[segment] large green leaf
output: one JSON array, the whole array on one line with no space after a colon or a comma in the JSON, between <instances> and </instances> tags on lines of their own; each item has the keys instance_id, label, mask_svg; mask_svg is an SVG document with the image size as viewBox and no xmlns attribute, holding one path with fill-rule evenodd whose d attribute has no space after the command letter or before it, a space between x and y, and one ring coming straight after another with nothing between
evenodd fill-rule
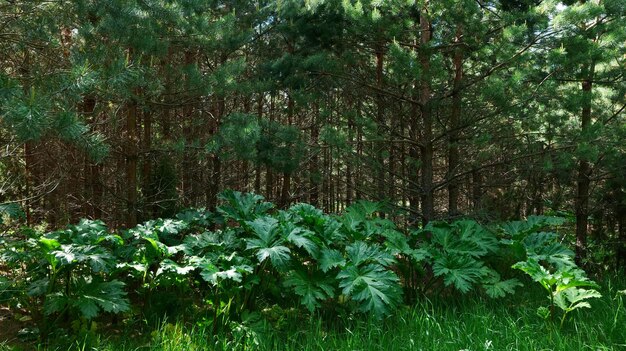
<instances>
[{"instance_id":1,"label":"large green leaf","mask_svg":"<svg viewBox=\"0 0 626 351\"><path fill-rule=\"evenodd\" d=\"M538 216L529 216L526 220L520 221L514 221L506 222L500 225L501 229L508 235L515 238L523 237L542 228L547 226L552 227L564 224L567 220L560 217Z\"/></svg>"},{"instance_id":2,"label":"large green leaf","mask_svg":"<svg viewBox=\"0 0 626 351\"><path fill-rule=\"evenodd\" d=\"M569 312L579 308L590 308L591 306L587 300L594 298L599 298L603 296L597 291L592 289L573 288L569 288L554 294L554 300L555 304L565 311Z\"/></svg>"},{"instance_id":3,"label":"large green leaf","mask_svg":"<svg viewBox=\"0 0 626 351\"><path fill-rule=\"evenodd\" d=\"M351 265L341 270L337 276L339 280L339 286L342 290L343 295L351 297L354 301L358 302L358 310L362 312L370 312L379 317L388 314L401 300L401 291L398 277L391 271L378 264L369 264L362 267Z\"/></svg>"},{"instance_id":4,"label":"large green leaf","mask_svg":"<svg viewBox=\"0 0 626 351\"><path fill-rule=\"evenodd\" d=\"M253 221L246 222L252 230L255 237L247 240L247 250L255 250L257 258L261 263L269 258L273 266L278 269L285 269L290 259L290 249L283 244L284 240L277 234L278 221L270 216L265 216L256 219Z\"/></svg>"},{"instance_id":5,"label":"large green leaf","mask_svg":"<svg viewBox=\"0 0 626 351\"><path fill-rule=\"evenodd\" d=\"M389 266L395 262L395 258L389 253L382 250L379 245L375 244L370 245L362 241L357 241L346 247L346 251L348 259L351 263L357 266L363 264L363 263L376 262L384 266Z\"/></svg>"},{"instance_id":6,"label":"large green leaf","mask_svg":"<svg viewBox=\"0 0 626 351\"><path fill-rule=\"evenodd\" d=\"M326 248L321 251L321 257L319 262L320 268L323 272L327 272L332 269L336 267L342 267L347 263L341 252L335 250Z\"/></svg>"},{"instance_id":7,"label":"large green leaf","mask_svg":"<svg viewBox=\"0 0 626 351\"><path fill-rule=\"evenodd\" d=\"M4 204L0 204L0 225L2 225L4 220L4 216L6 215L8 217L12 219L16 219L20 217L24 216L23 212L19 204L15 203L2 203Z\"/></svg>"},{"instance_id":8,"label":"large green leaf","mask_svg":"<svg viewBox=\"0 0 626 351\"><path fill-rule=\"evenodd\" d=\"M514 278L506 280L502 280L499 274L495 271L491 270L488 275L488 278L484 280L483 285L482 285L487 295L492 298L500 298L505 296L508 294L513 294L516 287L524 286L520 281Z\"/></svg>"},{"instance_id":9,"label":"large green leaf","mask_svg":"<svg viewBox=\"0 0 626 351\"><path fill-rule=\"evenodd\" d=\"M307 272L303 270L293 270L287 277L284 282L285 286L293 288L296 294L301 297L300 303L312 312L320 306L321 301L334 297L334 289L332 280L320 274L307 274Z\"/></svg>"},{"instance_id":10,"label":"large green leaf","mask_svg":"<svg viewBox=\"0 0 626 351\"><path fill-rule=\"evenodd\" d=\"M224 270L221 270L210 262L206 262L201 265L201 277L206 281L214 285L218 284L221 281L225 281L230 280L241 284L244 274L249 274L253 272L253 268L247 265L236 265Z\"/></svg>"},{"instance_id":11,"label":"large green leaf","mask_svg":"<svg viewBox=\"0 0 626 351\"><path fill-rule=\"evenodd\" d=\"M478 282L489 273L489 269L484 266L482 262L478 261L466 256L443 256L435 260L433 267L433 274L438 277L443 277L445 285L448 286L452 285L461 292L464 293L468 292L471 288L473 284Z\"/></svg>"},{"instance_id":12,"label":"large green leaf","mask_svg":"<svg viewBox=\"0 0 626 351\"><path fill-rule=\"evenodd\" d=\"M475 221L471 220L463 220L454 222L455 229L459 232L460 240L467 243L471 243L477 246L479 248L474 252L468 253L475 257L482 256L490 252L496 252L498 249L498 241L492 232L488 231L481 225Z\"/></svg>"},{"instance_id":13,"label":"large green leaf","mask_svg":"<svg viewBox=\"0 0 626 351\"><path fill-rule=\"evenodd\" d=\"M286 241L294 245L299 248L303 248L312 258L317 258L319 253L319 248L312 239L316 235L311 231L305 228L297 227L291 223L287 223L283 229L286 231Z\"/></svg>"},{"instance_id":14,"label":"large green leaf","mask_svg":"<svg viewBox=\"0 0 626 351\"><path fill-rule=\"evenodd\" d=\"M382 211L382 207L381 203L369 201L361 200L356 202L347 208L346 209L346 213L350 213L356 216L360 217L364 219L369 218L377 212Z\"/></svg>"},{"instance_id":15,"label":"large green leaf","mask_svg":"<svg viewBox=\"0 0 626 351\"><path fill-rule=\"evenodd\" d=\"M226 218L242 223L246 221L251 221L262 215L266 214L273 206L270 202L263 202L264 198L263 196L250 193L244 194L240 192L231 190L225 190L218 196L223 203L221 206L218 206L217 211Z\"/></svg>"},{"instance_id":16,"label":"large green leaf","mask_svg":"<svg viewBox=\"0 0 626 351\"><path fill-rule=\"evenodd\" d=\"M190 208L192 209L187 209L177 214L176 213L176 218L186 223L193 225L198 225L202 227L209 227L211 223L213 218L213 214L204 208Z\"/></svg>"},{"instance_id":17,"label":"large green leaf","mask_svg":"<svg viewBox=\"0 0 626 351\"><path fill-rule=\"evenodd\" d=\"M130 310L130 305L124 290L124 283L116 280L109 281L111 282L92 283L82 293L74 304L79 308L85 301L91 301L98 305L104 312L118 313L125 312ZM86 318L90 318L89 316L85 316Z\"/></svg>"},{"instance_id":18,"label":"large green leaf","mask_svg":"<svg viewBox=\"0 0 626 351\"><path fill-rule=\"evenodd\" d=\"M382 236L386 239L384 244L389 251L394 255L403 254L407 254L411 252L411 248L409 244L408 239L406 235L396 230L391 229L387 229L382 232Z\"/></svg>"},{"instance_id":19,"label":"large green leaf","mask_svg":"<svg viewBox=\"0 0 626 351\"><path fill-rule=\"evenodd\" d=\"M160 239L168 238L168 239L174 236L178 235L183 231L188 228L188 223L181 220L165 219L157 221L155 227Z\"/></svg>"},{"instance_id":20,"label":"large green leaf","mask_svg":"<svg viewBox=\"0 0 626 351\"><path fill-rule=\"evenodd\" d=\"M471 220L462 220L451 223L439 222L430 222L424 230L432 234L431 242L437 245L443 252L453 254L464 255L468 255L476 258L484 256L490 252L494 252L498 250L498 241L492 233L476 222Z\"/></svg>"},{"instance_id":21,"label":"large green leaf","mask_svg":"<svg viewBox=\"0 0 626 351\"><path fill-rule=\"evenodd\" d=\"M280 239L280 238L277 232L278 224L278 220L274 218L268 216L264 216L251 221L245 222L251 229L254 235L263 243L261 246L266 247L270 246L272 242Z\"/></svg>"},{"instance_id":22,"label":"large green leaf","mask_svg":"<svg viewBox=\"0 0 626 351\"><path fill-rule=\"evenodd\" d=\"M319 209L309 204L303 203L299 203L290 207L288 211L293 214L297 216L303 223L311 227L315 227L323 224L326 219L326 215Z\"/></svg>"},{"instance_id":23,"label":"large green leaf","mask_svg":"<svg viewBox=\"0 0 626 351\"><path fill-rule=\"evenodd\" d=\"M54 256L62 265L68 265L76 263L86 263L95 272L109 272L115 265L115 259L112 254L101 247L92 245L68 244L70 245L62 245L57 249L53 250L49 254Z\"/></svg>"},{"instance_id":24,"label":"large green leaf","mask_svg":"<svg viewBox=\"0 0 626 351\"><path fill-rule=\"evenodd\" d=\"M279 246L275 246L266 248L258 248L256 255L259 262L262 262L269 258L270 261L274 267L280 270L286 269L289 261L290 261L290 249L285 246L277 245Z\"/></svg>"},{"instance_id":25,"label":"large green leaf","mask_svg":"<svg viewBox=\"0 0 626 351\"><path fill-rule=\"evenodd\" d=\"M527 256L539 261L545 261L555 265L557 267L564 267L576 265L573 260L574 252L556 239L558 239L557 234L548 232L540 232L538 233L531 233L522 240L523 245L526 250Z\"/></svg>"},{"instance_id":26,"label":"large green leaf","mask_svg":"<svg viewBox=\"0 0 626 351\"><path fill-rule=\"evenodd\" d=\"M125 283L115 280L108 282L93 282L82 278L74 287L75 292L71 297L60 292L53 293L46 296L44 311L46 315L61 312L68 308L77 310L85 319L91 319L97 316L101 311L115 313L125 312L130 310L130 305L123 288Z\"/></svg>"},{"instance_id":27,"label":"large green leaf","mask_svg":"<svg viewBox=\"0 0 626 351\"><path fill-rule=\"evenodd\" d=\"M57 241L59 240L43 237L39 238L39 243L45 253L47 253L60 247L62 245Z\"/></svg>"},{"instance_id":28,"label":"large green leaf","mask_svg":"<svg viewBox=\"0 0 626 351\"><path fill-rule=\"evenodd\" d=\"M189 265L182 265L182 266L175 262L170 259L164 259L161 263L159 268L157 272L157 276L166 272L174 273L178 275L186 275L196 269L196 267Z\"/></svg>"},{"instance_id":29,"label":"large green leaf","mask_svg":"<svg viewBox=\"0 0 626 351\"><path fill-rule=\"evenodd\" d=\"M551 273L536 260L532 258L529 258L525 261L519 262L513 265L512 268L521 270L530 276L534 281L538 282L544 286L544 288L551 289L551 285L555 283L556 281Z\"/></svg>"}]
</instances>

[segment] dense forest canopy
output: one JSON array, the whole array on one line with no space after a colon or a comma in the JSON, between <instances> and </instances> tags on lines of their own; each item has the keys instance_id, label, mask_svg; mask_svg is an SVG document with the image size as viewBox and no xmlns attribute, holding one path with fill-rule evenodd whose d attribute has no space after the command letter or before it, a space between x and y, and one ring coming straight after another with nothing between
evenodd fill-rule
<instances>
[{"instance_id":1,"label":"dense forest canopy","mask_svg":"<svg viewBox=\"0 0 626 351\"><path fill-rule=\"evenodd\" d=\"M225 189L259 193L282 208L303 201L330 212L340 212L359 198L384 202L400 222L416 226L438 219L466 217L488 220L514 219L536 214L556 214L575 219L577 257L583 259L589 236L601 244L626 243L626 2L620 0L564 1L505 0L301 1L215 1L193 0L36 1L0 0L0 212L18 216L20 207L27 224L46 222L53 229L83 218L100 218L114 227L131 227L150 218L173 216L180 209L190 207L216 208L218 194Z\"/></svg>"}]
</instances>

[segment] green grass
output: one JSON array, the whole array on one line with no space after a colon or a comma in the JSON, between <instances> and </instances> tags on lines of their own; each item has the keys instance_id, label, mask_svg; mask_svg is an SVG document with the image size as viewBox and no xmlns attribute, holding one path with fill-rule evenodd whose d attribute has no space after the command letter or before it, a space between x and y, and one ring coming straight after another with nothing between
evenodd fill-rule
<instances>
[{"instance_id":1,"label":"green grass","mask_svg":"<svg viewBox=\"0 0 626 351\"><path fill-rule=\"evenodd\" d=\"M319 317L298 317L293 311L275 314L271 322L266 321L255 326L246 325L235 328L232 332L213 335L212 329L184 322L170 323L164 322L155 330L147 329L132 336L92 337L89 342L76 341L70 346L37 348L41 350L103 350L107 351L140 350L327 350L568 350L626 350L626 310L623 303L626 297L618 293L618 289L606 283L602 298L593 301L592 308L573 313L561 330L558 321L552 322L544 320L536 314L537 307L545 304L543 291L529 287L509 299L492 300L474 296L433 300L423 300L417 305L403 308L392 316L382 321L368 320L358 316L351 316L329 320ZM0 350L11 348L0 343Z\"/></svg>"}]
</instances>

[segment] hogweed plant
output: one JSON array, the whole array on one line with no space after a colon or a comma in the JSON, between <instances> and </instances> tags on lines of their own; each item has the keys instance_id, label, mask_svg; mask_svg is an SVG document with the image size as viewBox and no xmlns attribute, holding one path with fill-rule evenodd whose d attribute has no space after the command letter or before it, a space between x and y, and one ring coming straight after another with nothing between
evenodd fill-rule
<instances>
[{"instance_id":1,"label":"hogweed plant","mask_svg":"<svg viewBox=\"0 0 626 351\"><path fill-rule=\"evenodd\" d=\"M437 292L429 287L437 286L448 294L482 292L493 299L514 293L521 282L514 277L511 265L525 272L549 293L550 306L541 310L544 316L555 316L555 308L562 309L561 324L571 311L590 306L588 301L599 296L595 285L572 262L573 253L559 241L559 234L540 230L562 223L557 219L533 216L526 221L509 222L494 228L468 219L448 223L435 220L423 229L403 231L391 219L381 217L381 204L358 201L339 215L326 214L309 204L297 204L281 211L258 195L227 191L220 195L221 203L214 212L198 209L185 210L173 218L150 220L116 234L99 221L82 220L78 225L45 234L33 233L28 240L0 241L1 262L22 272L21 283L2 283L4 290L20 284L29 294L33 314L42 316L47 325L54 326L59 318L90 321L105 313L140 313L141 318L172 316L187 302L194 304L204 327L210 327L213 333L240 333L242 338L249 338L260 312L275 307L285 310L307 309L311 314L320 311L336 314L340 311L370 315L379 320L393 313L403 303L417 297L417 293L427 294Z\"/></svg>"},{"instance_id":2,"label":"hogweed plant","mask_svg":"<svg viewBox=\"0 0 626 351\"><path fill-rule=\"evenodd\" d=\"M597 291L598 285L586 277L585 272L574 266L562 267L553 272L550 271L533 258L528 258L528 260L516 263L513 267L521 270L528 274L534 281L538 283L547 291L550 302L549 308L541 307L537 310L540 316L554 320L555 316L555 307L560 308L563 312L560 322L561 328L568 314L568 313L581 308L590 308L589 299L601 297L601 294Z\"/></svg>"},{"instance_id":3,"label":"hogweed plant","mask_svg":"<svg viewBox=\"0 0 626 351\"><path fill-rule=\"evenodd\" d=\"M554 320L557 307L561 310L560 326L562 327L569 313L582 308L592 308L588 300L602 296L596 289L600 287L588 278L583 270L576 266L573 258L574 253L561 242L557 233L540 231L547 228L553 228L564 223L563 219L539 216L532 216L526 221L508 222L501 227L510 237L508 243L513 246L523 247L527 259L516 263L511 267L523 271L534 281L540 284L548 294L549 303L548 307L543 306L538 308L538 313L542 318Z\"/></svg>"}]
</instances>

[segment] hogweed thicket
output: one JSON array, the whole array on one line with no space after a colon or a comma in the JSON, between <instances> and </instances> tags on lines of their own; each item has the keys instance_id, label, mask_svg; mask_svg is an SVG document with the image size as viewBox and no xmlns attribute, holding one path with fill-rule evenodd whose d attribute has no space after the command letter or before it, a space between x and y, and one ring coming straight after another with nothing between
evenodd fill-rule
<instances>
[{"instance_id":1,"label":"hogweed thicket","mask_svg":"<svg viewBox=\"0 0 626 351\"><path fill-rule=\"evenodd\" d=\"M339 310L370 314L377 319L391 313L411 296L446 291L450 294L474 291L496 298L514 293L524 278L511 267L522 270L547 290L550 301L549 315L555 316L555 306L563 310L561 324L571 310L589 306L588 300L599 296L596 287L573 262L573 253L561 242L558 233L542 231L562 224L562 220L548 217L531 217L526 220L486 226L472 220L433 222L422 229L403 231L394 222L378 215L382 209L378 203L359 202L346 209L343 215L329 215L308 204L297 204L286 210L277 210L260 195L226 191L220 197L222 203L214 213L197 208L179 213L176 218L151 220L127 230L111 231L100 221L84 220L63 230L44 233L29 229L3 239L1 261L13 271L13 281L4 281L4 300L25 307L40 323L40 331L45 334L51 327L74 321L88 322L106 313L131 315L169 313L168 306L198 306L207 312L207 322L215 329L228 327L229 321L256 318L254 313L275 305L284 308L304 307L311 312L335 313Z\"/></svg>"}]
</instances>

